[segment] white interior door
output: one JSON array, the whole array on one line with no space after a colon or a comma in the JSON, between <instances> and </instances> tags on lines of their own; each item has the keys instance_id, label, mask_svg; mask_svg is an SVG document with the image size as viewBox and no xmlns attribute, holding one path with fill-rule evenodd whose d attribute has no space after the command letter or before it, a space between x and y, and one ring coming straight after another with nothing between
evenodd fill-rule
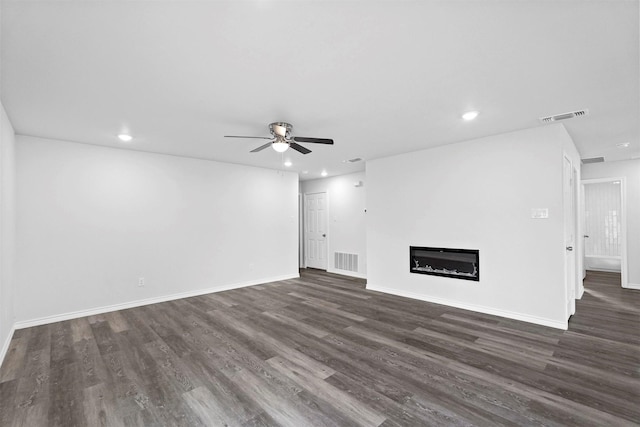
<instances>
[{"instance_id":1,"label":"white interior door","mask_svg":"<svg viewBox=\"0 0 640 427\"><path fill-rule=\"evenodd\" d=\"M326 193L305 194L305 258L307 267L327 270L327 200Z\"/></svg>"},{"instance_id":2,"label":"white interior door","mask_svg":"<svg viewBox=\"0 0 640 427\"><path fill-rule=\"evenodd\" d=\"M567 318L575 313L575 301L576 295L575 291L576 271L576 253L575 242L576 218L575 214L576 210L575 183L573 177L571 161L565 155L563 163L563 179L564 231L565 253L565 283L567 307Z\"/></svg>"}]
</instances>

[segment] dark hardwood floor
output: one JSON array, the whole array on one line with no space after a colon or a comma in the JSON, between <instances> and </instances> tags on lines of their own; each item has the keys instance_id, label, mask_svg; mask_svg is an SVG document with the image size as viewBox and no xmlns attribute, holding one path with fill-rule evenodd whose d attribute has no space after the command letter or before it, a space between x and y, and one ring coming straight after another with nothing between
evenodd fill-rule
<instances>
[{"instance_id":1,"label":"dark hardwood floor","mask_svg":"<svg viewBox=\"0 0 640 427\"><path fill-rule=\"evenodd\" d=\"M365 290L362 281L304 269L301 278L82 318L16 331L0 373L0 426L134 426L138 425L181 426L309 426L538 425L619 426L640 424L640 291L622 290L615 275L590 272L585 283L586 291L567 332Z\"/></svg>"}]
</instances>

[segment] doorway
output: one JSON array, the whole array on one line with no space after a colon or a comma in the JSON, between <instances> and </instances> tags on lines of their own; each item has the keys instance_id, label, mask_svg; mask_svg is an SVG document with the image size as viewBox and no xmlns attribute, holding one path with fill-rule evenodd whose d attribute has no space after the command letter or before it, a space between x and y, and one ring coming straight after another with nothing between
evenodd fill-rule
<instances>
[{"instance_id":1,"label":"doorway","mask_svg":"<svg viewBox=\"0 0 640 427\"><path fill-rule=\"evenodd\" d=\"M327 208L327 194L323 192L321 193L304 194L304 252L305 266L309 268L315 268L327 271L327 217L328 213Z\"/></svg>"},{"instance_id":2,"label":"doorway","mask_svg":"<svg viewBox=\"0 0 640 427\"><path fill-rule=\"evenodd\" d=\"M583 180L582 184L583 206L583 235L584 243L582 276L586 276L586 271L617 272L621 274L621 287L627 287L626 222L625 184L625 178L610 178Z\"/></svg>"}]
</instances>

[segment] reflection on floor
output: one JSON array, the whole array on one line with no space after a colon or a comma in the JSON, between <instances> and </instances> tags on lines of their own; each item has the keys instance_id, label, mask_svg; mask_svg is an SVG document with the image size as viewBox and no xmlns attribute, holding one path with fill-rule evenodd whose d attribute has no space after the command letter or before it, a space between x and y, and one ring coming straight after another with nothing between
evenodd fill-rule
<instances>
[{"instance_id":1,"label":"reflection on floor","mask_svg":"<svg viewBox=\"0 0 640 427\"><path fill-rule=\"evenodd\" d=\"M640 291L622 290L615 276L592 273L585 282L586 290L567 331L563 331L366 290L363 281L317 271L303 270L300 278L71 320L17 331L0 372L0 426L80 425L245 426L300 426L535 425L618 426L640 421L638 394L640 381L639 330Z\"/></svg>"}]
</instances>

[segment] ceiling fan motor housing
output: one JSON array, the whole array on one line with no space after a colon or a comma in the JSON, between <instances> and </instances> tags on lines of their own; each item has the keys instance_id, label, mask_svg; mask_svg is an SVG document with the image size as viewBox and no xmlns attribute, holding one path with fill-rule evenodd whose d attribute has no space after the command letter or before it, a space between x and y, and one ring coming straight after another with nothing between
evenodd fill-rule
<instances>
[{"instance_id":1,"label":"ceiling fan motor housing","mask_svg":"<svg viewBox=\"0 0 640 427\"><path fill-rule=\"evenodd\" d=\"M288 123L284 122L274 122L269 125L270 132L277 140L278 137L289 140L291 136L292 125Z\"/></svg>"}]
</instances>

